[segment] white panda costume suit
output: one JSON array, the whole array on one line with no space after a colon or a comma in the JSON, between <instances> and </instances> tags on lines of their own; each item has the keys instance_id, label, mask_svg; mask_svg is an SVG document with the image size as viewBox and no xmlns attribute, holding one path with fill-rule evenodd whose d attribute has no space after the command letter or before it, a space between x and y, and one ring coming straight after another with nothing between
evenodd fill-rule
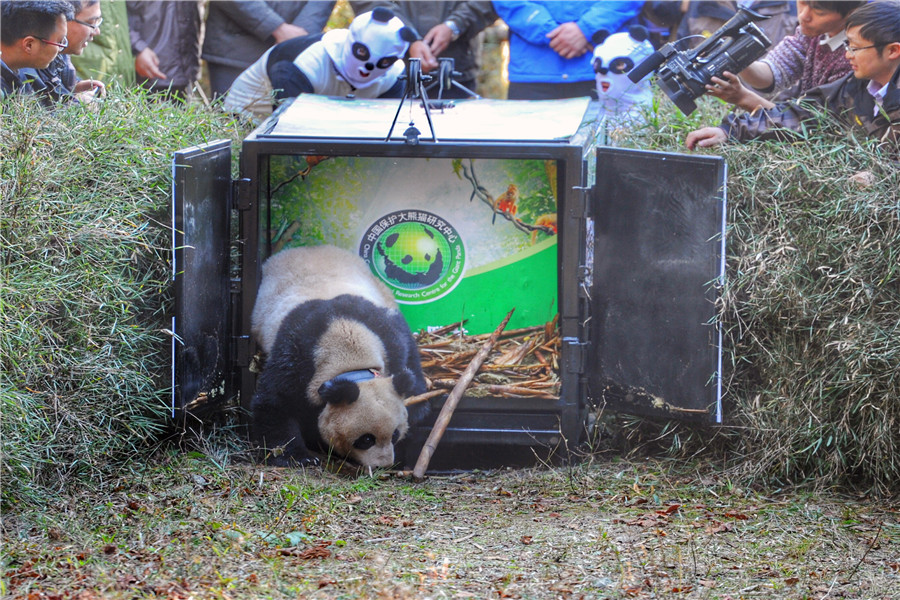
<instances>
[{"instance_id":1,"label":"white panda costume suit","mask_svg":"<svg viewBox=\"0 0 900 600\"><path fill-rule=\"evenodd\" d=\"M361 257L331 245L287 249L272 256L264 263L262 281L251 318L252 334L266 356L251 405L253 437L267 453L266 462L280 467L315 463L307 448L331 451L369 467L387 467L395 463L394 445L407 434L409 418L403 399L425 392L426 386L416 343L388 288L374 277ZM413 413L413 423L423 417L428 405L420 404Z\"/></svg>"},{"instance_id":2,"label":"white panda costume suit","mask_svg":"<svg viewBox=\"0 0 900 600\"><path fill-rule=\"evenodd\" d=\"M402 59L410 45L418 36L387 8L379 7L355 17L348 28L332 30L325 33L296 38L279 43L268 50L233 82L223 102L223 109L227 112L241 114L260 122L273 112L273 104L306 93L342 97L351 95L362 98L398 98L403 97L405 64Z\"/></svg>"}]
</instances>

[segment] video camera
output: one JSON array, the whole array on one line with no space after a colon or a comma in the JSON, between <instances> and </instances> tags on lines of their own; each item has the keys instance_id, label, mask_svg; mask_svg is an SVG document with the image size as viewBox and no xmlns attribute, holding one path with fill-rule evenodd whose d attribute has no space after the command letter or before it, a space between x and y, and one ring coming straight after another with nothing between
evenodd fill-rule
<instances>
[{"instance_id":1,"label":"video camera","mask_svg":"<svg viewBox=\"0 0 900 600\"><path fill-rule=\"evenodd\" d=\"M713 77L721 77L725 70L737 74L763 55L772 43L754 22L770 18L741 6L737 13L712 35L694 49L680 50L675 46L684 40L666 44L631 70L627 76L636 84L652 71L657 71L659 85L684 115L690 115L696 108L695 99L707 92L706 87Z\"/></svg>"}]
</instances>

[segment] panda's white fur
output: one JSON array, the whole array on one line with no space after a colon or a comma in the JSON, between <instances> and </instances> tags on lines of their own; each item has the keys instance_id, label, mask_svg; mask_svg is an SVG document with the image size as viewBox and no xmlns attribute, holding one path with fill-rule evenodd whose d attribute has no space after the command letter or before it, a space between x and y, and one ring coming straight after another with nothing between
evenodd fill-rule
<instances>
[{"instance_id":1,"label":"panda's white fur","mask_svg":"<svg viewBox=\"0 0 900 600\"><path fill-rule=\"evenodd\" d=\"M311 460L306 445L336 452L365 466L388 466L394 463L394 443L407 434L408 417L403 398L424 392L425 384L414 339L389 290L373 276L365 262L354 253L331 246L292 248L272 256L263 266L263 277L251 319L251 332L266 356L252 404L254 437L269 451L269 462L278 465L305 464Z\"/></svg>"},{"instance_id":2,"label":"panda's white fur","mask_svg":"<svg viewBox=\"0 0 900 600\"><path fill-rule=\"evenodd\" d=\"M359 257L345 250L328 245L289 249L271 256L263 265L261 282L251 319L251 332L265 353L269 354L284 317L298 305L310 300L333 298L342 294L354 295L370 301L375 305L397 311L398 307L391 293L383 283L374 278L365 262Z\"/></svg>"}]
</instances>

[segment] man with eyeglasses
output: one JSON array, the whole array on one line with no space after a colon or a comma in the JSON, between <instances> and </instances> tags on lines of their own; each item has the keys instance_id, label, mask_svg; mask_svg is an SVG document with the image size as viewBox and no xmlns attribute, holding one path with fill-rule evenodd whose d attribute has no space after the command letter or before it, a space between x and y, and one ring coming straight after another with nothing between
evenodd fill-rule
<instances>
[{"instance_id":1,"label":"man with eyeglasses","mask_svg":"<svg viewBox=\"0 0 900 600\"><path fill-rule=\"evenodd\" d=\"M14 1L4 0L0 5L0 85L0 96L4 97L15 94L36 94L46 107L54 104L43 82L35 76L23 72L27 68L40 69L47 68L60 52L68 46L67 33L67 20L75 16L69 3L64 0L50 0L34 1L18 0Z\"/></svg>"},{"instance_id":2,"label":"man with eyeglasses","mask_svg":"<svg viewBox=\"0 0 900 600\"><path fill-rule=\"evenodd\" d=\"M68 46L44 69L24 71L40 78L45 85L51 98L56 101L63 101L75 99L81 102L90 102L106 94L103 82L92 79L82 81L77 75L70 56L80 54L99 32L102 19L99 0L65 0L71 5L74 12L74 18L68 20L67 31Z\"/></svg>"},{"instance_id":3,"label":"man with eyeglasses","mask_svg":"<svg viewBox=\"0 0 900 600\"><path fill-rule=\"evenodd\" d=\"M792 132L815 126L817 110L824 109L848 126L862 129L869 136L884 140L900 141L900 0L875 0L856 9L847 19L845 53L852 69L851 73L832 83L814 88L796 101L778 104L774 108L758 110L740 115L728 114L719 127L707 127L692 132L686 137L687 149L715 146L729 140L741 142L753 139L784 139Z\"/></svg>"}]
</instances>

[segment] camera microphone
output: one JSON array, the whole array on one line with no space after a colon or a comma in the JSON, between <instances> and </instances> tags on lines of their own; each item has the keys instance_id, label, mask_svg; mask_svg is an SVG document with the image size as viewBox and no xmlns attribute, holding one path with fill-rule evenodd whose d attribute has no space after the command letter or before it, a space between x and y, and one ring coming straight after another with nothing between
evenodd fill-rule
<instances>
[{"instance_id":1,"label":"camera microphone","mask_svg":"<svg viewBox=\"0 0 900 600\"><path fill-rule=\"evenodd\" d=\"M627 73L628 78L634 83L638 83L649 74L657 69L666 59L666 55L661 50L657 50L650 55Z\"/></svg>"}]
</instances>

